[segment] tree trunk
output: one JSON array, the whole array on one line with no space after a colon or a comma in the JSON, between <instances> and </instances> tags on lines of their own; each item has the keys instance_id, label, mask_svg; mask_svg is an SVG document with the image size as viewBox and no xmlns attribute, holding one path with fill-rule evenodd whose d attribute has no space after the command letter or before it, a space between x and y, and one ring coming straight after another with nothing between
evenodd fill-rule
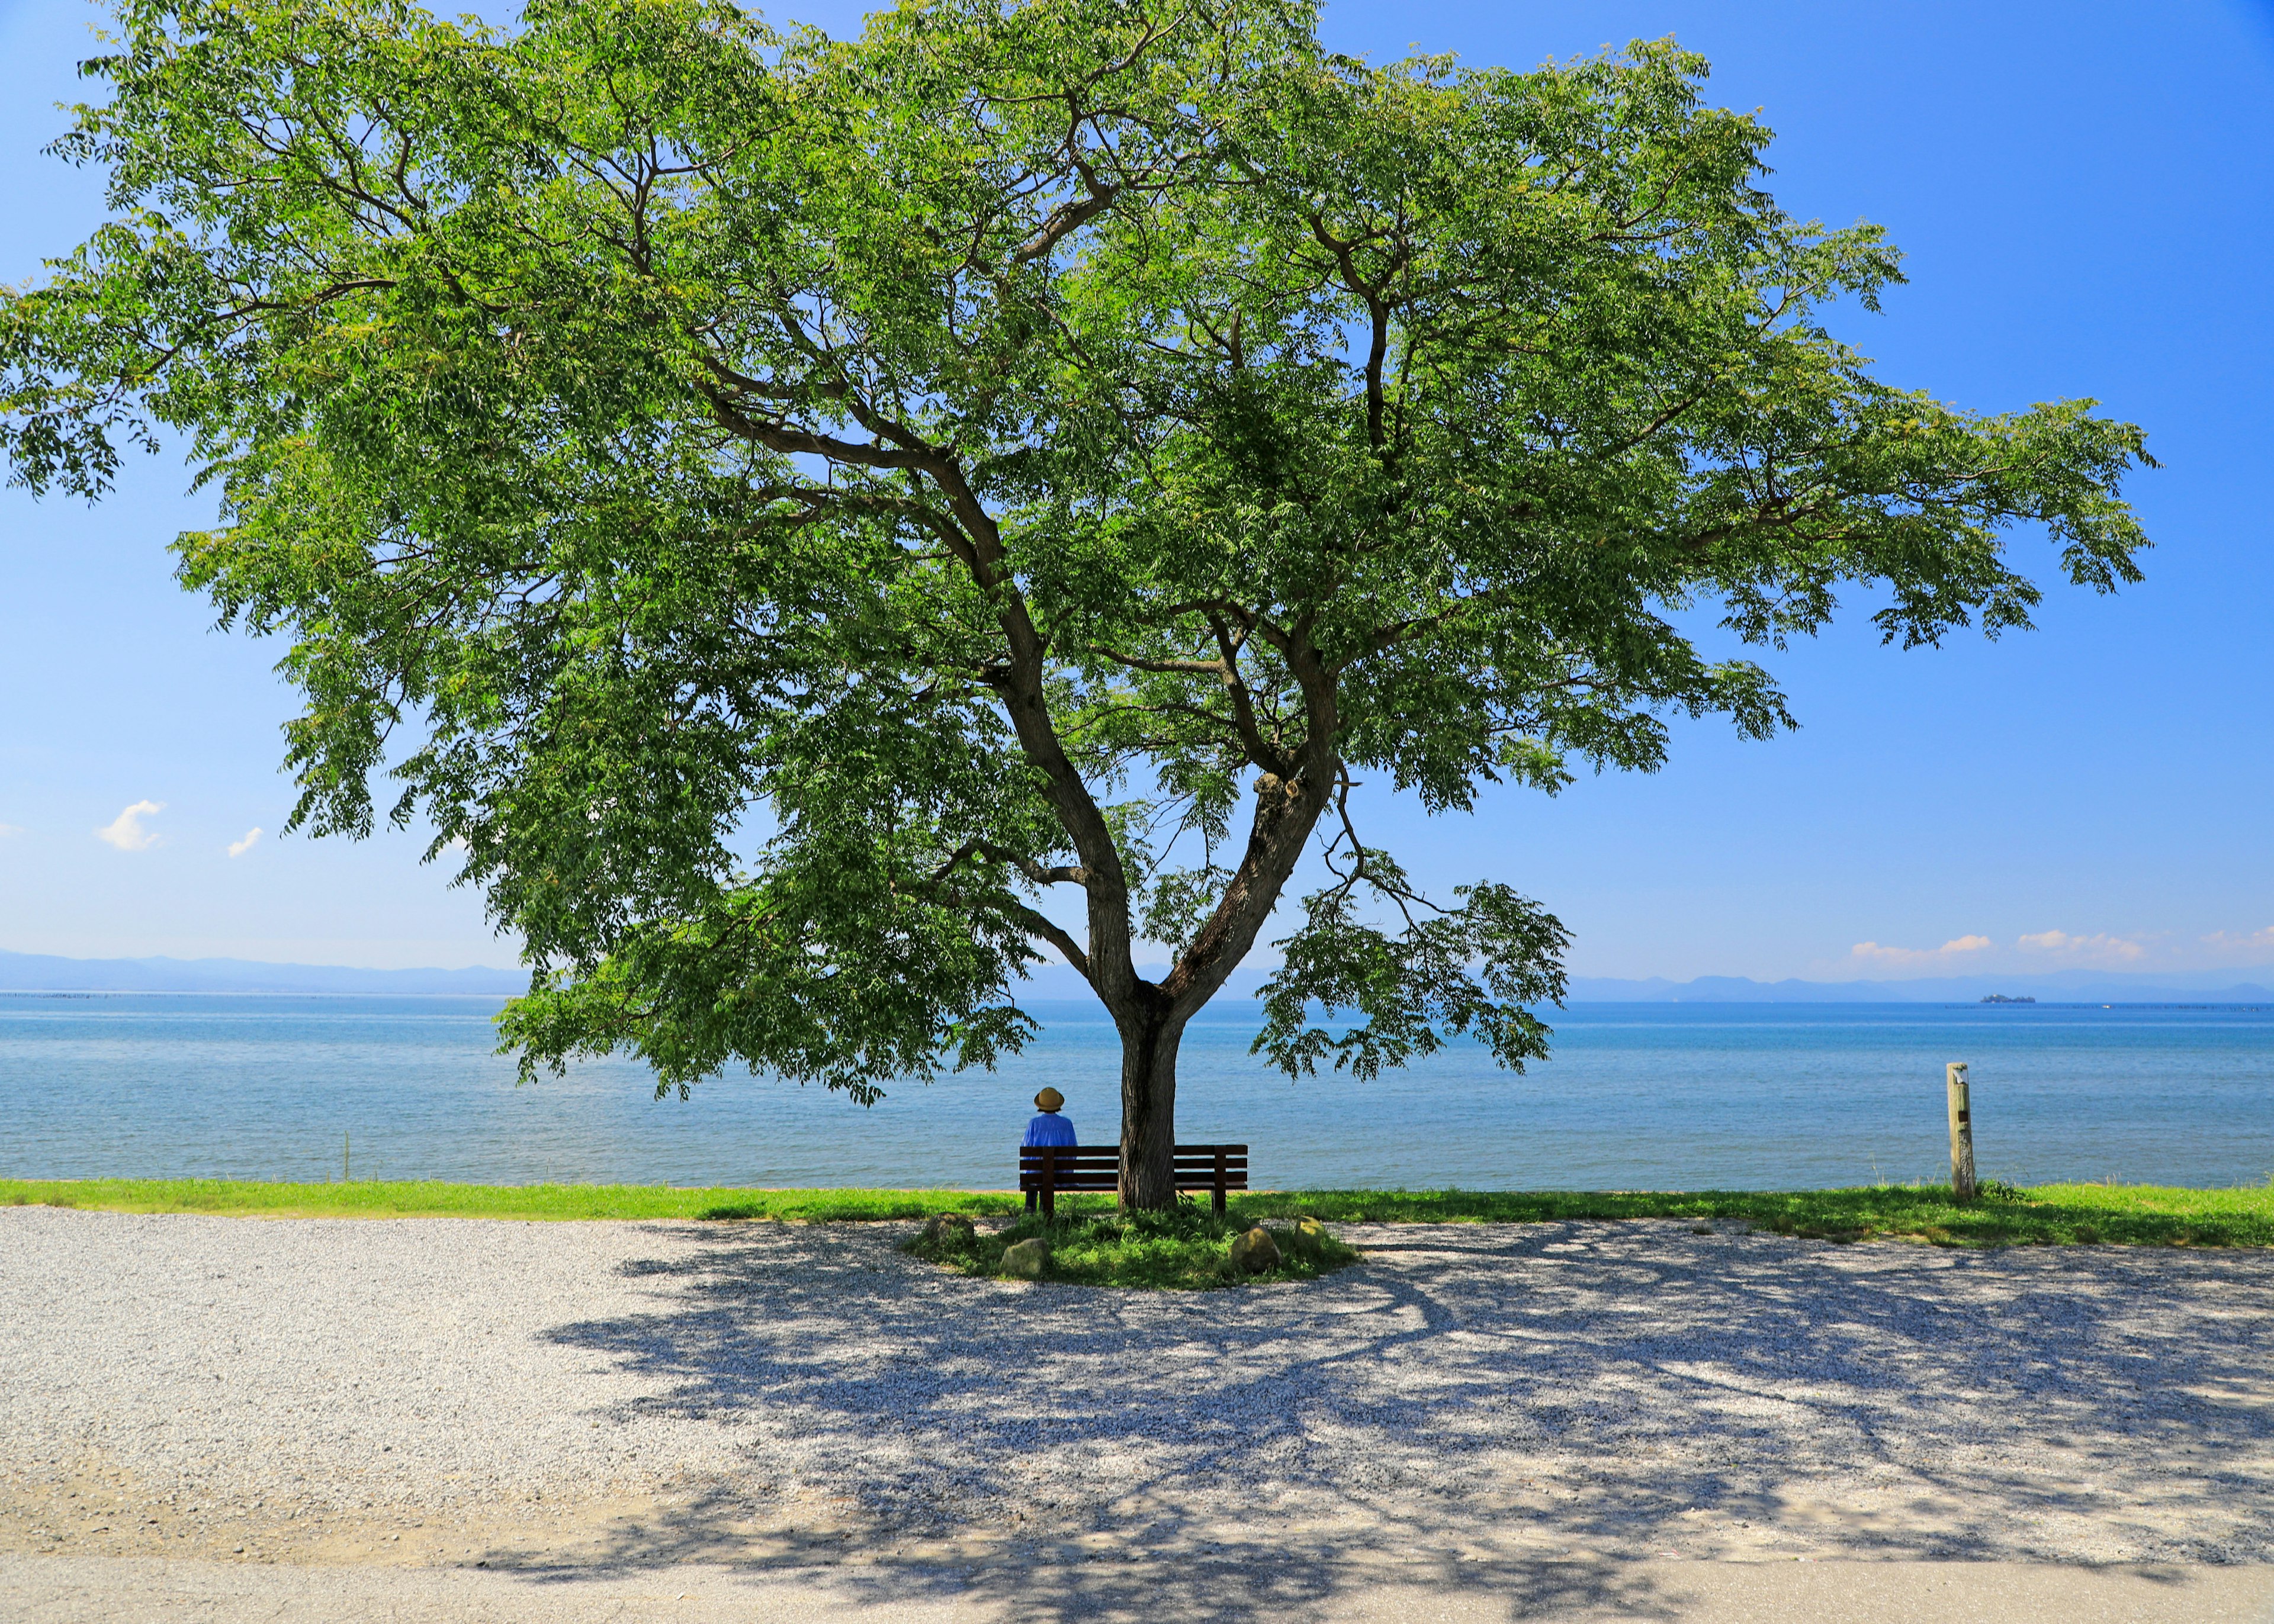
<instances>
[{"instance_id":1,"label":"tree trunk","mask_svg":"<svg viewBox=\"0 0 2274 1624\"><path fill-rule=\"evenodd\" d=\"M1118 1020L1123 1045L1121 1093L1122 1116L1118 1201L1124 1208L1160 1210L1174 1207L1177 1197L1174 1184L1176 1057L1186 1017L1148 1008Z\"/></svg>"}]
</instances>

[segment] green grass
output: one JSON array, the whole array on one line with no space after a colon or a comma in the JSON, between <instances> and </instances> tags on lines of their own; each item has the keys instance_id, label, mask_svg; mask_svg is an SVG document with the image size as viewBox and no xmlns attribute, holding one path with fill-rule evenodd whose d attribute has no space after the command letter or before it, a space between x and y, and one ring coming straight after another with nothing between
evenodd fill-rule
<instances>
[{"instance_id":1,"label":"green grass","mask_svg":"<svg viewBox=\"0 0 2274 1624\"><path fill-rule=\"evenodd\" d=\"M1255 1193L1233 1199L1231 1216L1240 1226L1312 1215L1332 1222L1532 1222L1657 1218L1747 1222L1784 1233L1842 1241L1888 1236L1956 1245L2107 1244L2216 1246L2274 1246L2274 1186L2202 1190L2112 1184L2047 1185L1959 1206L1943 1186L1893 1185L1811 1192L1593 1192L1321 1191ZM213 1180L0 1181L0 1205L36 1203L126 1212L191 1212L273 1216L401 1217L449 1216L549 1220L644 1219L843 1221L918 1218L950 1211L978 1217L1019 1215L1021 1199L1009 1192L797 1190L574 1185L493 1186L438 1183L285 1184ZM1062 1202L1069 1218L1109 1212L1104 1197Z\"/></svg>"},{"instance_id":2,"label":"green grass","mask_svg":"<svg viewBox=\"0 0 2274 1624\"><path fill-rule=\"evenodd\" d=\"M0 1179L0 1206L36 1204L136 1213L207 1213L248 1216L387 1218L469 1217L538 1220L669 1219L714 1220L762 1219L813 1222L912 1219L954 1210L979 1216L1012 1214L1022 1210L1021 1198L1012 1193L950 1191L789 1190L584 1184L484 1185L433 1181L300 1184L222 1180L138 1180L32 1181Z\"/></svg>"},{"instance_id":3,"label":"green grass","mask_svg":"<svg viewBox=\"0 0 2274 1624\"><path fill-rule=\"evenodd\" d=\"M1321 1230L1306 1235L1291 1226L1267 1226L1281 1253L1282 1266L1249 1275L1235 1269L1230 1257L1232 1242L1253 1221L1216 1215L1203 1207L1187 1206L1167 1213L1069 1212L1050 1221L1028 1215L999 1230L917 1235L903 1245L912 1254L974 1276L1000 1276L1005 1254L1013 1244L1031 1238L1043 1239L1050 1248L1043 1278L1081 1284L1158 1289L1196 1289L1316 1277L1359 1260L1359 1252Z\"/></svg>"},{"instance_id":4,"label":"green grass","mask_svg":"<svg viewBox=\"0 0 2274 1624\"><path fill-rule=\"evenodd\" d=\"M2274 1184L2225 1190L2111 1184L2052 1184L2022 1190L1992 1186L1998 1192L1960 1205L1946 1185L1883 1185L1826 1191L1657 1192L1312 1192L1251 1196L1239 1209L1253 1220L1305 1213L1332 1222L1533 1222L1668 1218L1708 1222L1743 1221L1784 1234L1846 1242L1885 1236L1962 1246L2105 1244L2216 1246L2274 1246Z\"/></svg>"}]
</instances>

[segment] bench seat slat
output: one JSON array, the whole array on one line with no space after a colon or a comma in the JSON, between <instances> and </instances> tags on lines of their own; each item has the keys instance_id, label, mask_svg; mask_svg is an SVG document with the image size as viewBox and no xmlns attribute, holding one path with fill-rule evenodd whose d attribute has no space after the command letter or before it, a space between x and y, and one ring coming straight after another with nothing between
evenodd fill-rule
<instances>
[{"instance_id":1,"label":"bench seat slat","mask_svg":"<svg viewBox=\"0 0 2274 1624\"><path fill-rule=\"evenodd\" d=\"M1229 1169L1244 1169L1248 1163L1248 1158L1243 1155L1218 1158L1178 1155L1172 1159L1172 1165L1180 1169L1211 1169L1220 1164ZM1118 1153L1075 1155L1062 1151L1052 1159L1055 1166L1062 1169L1104 1166L1119 1167ZM1028 1151L1020 1157L1022 1166L1040 1168L1044 1158Z\"/></svg>"},{"instance_id":2,"label":"bench seat slat","mask_svg":"<svg viewBox=\"0 0 2274 1624\"><path fill-rule=\"evenodd\" d=\"M1054 1181L1061 1187L1074 1187L1074 1180L1103 1179L1111 1184L1118 1180L1118 1169L1070 1169L1061 1167L1054 1169ZM1181 1185L1193 1184L1205 1185L1212 1184L1216 1175L1214 1168L1178 1169L1174 1176ZM1244 1182L1247 1177L1245 1169L1228 1169L1224 1171L1226 1180ZM1044 1177L1039 1169L1028 1168L1021 1170L1021 1179L1038 1182Z\"/></svg>"},{"instance_id":3,"label":"bench seat slat","mask_svg":"<svg viewBox=\"0 0 2274 1624\"><path fill-rule=\"evenodd\" d=\"M1060 1170L1052 1182L1055 1187L1060 1189L1092 1189L1118 1187L1118 1173L1084 1172L1070 1174ZM1179 1189L1206 1189L1214 1186L1213 1172L1207 1177L1179 1177L1177 1183ZM1038 1189L1043 1186L1040 1173L1022 1173L1020 1189ZM1227 1173L1225 1183L1229 1187L1247 1188L1245 1175Z\"/></svg>"},{"instance_id":4,"label":"bench seat slat","mask_svg":"<svg viewBox=\"0 0 2274 1624\"><path fill-rule=\"evenodd\" d=\"M1061 1193L1073 1192L1111 1192L1118 1189L1118 1178L1087 1177L1076 1180L1060 1178L1047 1187ZM1174 1187L1181 1192L1212 1192L1215 1187L1213 1179L1178 1180ZM1039 1177L1021 1179L1019 1188L1023 1192L1041 1191L1046 1187ZM1229 1191L1246 1192L1251 1186L1244 1179L1226 1178L1224 1187Z\"/></svg>"},{"instance_id":5,"label":"bench seat slat","mask_svg":"<svg viewBox=\"0 0 2274 1624\"><path fill-rule=\"evenodd\" d=\"M1062 1158L1070 1155L1119 1156L1118 1145L1078 1145L1054 1147L1020 1147L1021 1156L1038 1156L1045 1150L1053 1150ZM1184 1158L1212 1157L1220 1152L1230 1157L1246 1157L1249 1152L1246 1145L1225 1145L1222 1146L1179 1144L1174 1147L1172 1154Z\"/></svg>"},{"instance_id":6,"label":"bench seat slat","mask_svg":"<svg viewBox=\"0 0 2274 1624\"><path fill-rule=\"evenodd\" d=\"M1052 1164L1060 1176L1103 1170L1118 1172L1118 1162L1070 1162L1062 1159ZM1212 1162L1175 1163L1174 1169L1178 1176L1213 1176L1218 1165ZM1228 1162L1223 1165L1224 1173L1244 1175L1248 1169L1244 1163ZM1021 1162L1021 1170L1039 1175L1043 1165L1038 1159Z\"/></svg>"},{"instance_id":7,"label":"bench seat slat","mask_svg":"<svg viewBox=\"0 0 2274 1624\"><path fill-rule=\"evenodd\" d=\"M1061 1177L1054 1181L1047 1187L1061 1192L1073 1191L1112 1191L1118 1189L1118 1176L1111 1177L1090 1175L1075 1177ZM1045 1185L1039 1177L1023 1178L1020 1186L1022 1192L1045 1189Z\"/></svg>"}]
</instances>

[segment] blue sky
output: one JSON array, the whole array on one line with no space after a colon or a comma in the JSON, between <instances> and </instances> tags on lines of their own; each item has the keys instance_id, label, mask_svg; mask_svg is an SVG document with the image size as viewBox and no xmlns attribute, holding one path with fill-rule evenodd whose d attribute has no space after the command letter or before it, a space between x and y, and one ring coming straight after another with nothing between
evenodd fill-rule
<instances>
[{"instance_id":1,"label":"blue sky","mask_svg":"<svg viewBox=\"0 0 2274 1624\"><path fill-rule=\"evenodd\" d=\"M2266 8L2232 4L1461 4L1340 0L1325 25L1338 47L1384 59L1415 45L1514 66L1670 33L1713 60L1713 99L1763 115L1776 132L1774 191L1796 214L1883 222L1907 252L1910 284L1841 328L1895 382L1982 410L2084 394L2145 426L2164 468L2134 487L2157 547L2143 586L2107 600L2053 586L2036 634L1908 653L1876 645L1860 601L1833 635L1772 659L1803 730L1763 745L1686 723L1662 774L1585 780L1558 799L1498 793L1474 817L1433 821L1391 803L1372 807L1369 839L1406 850L1433 883L1502 878L1544 899L1575 931L1572 969L1591 975L1907 976L1970 970L2232 968L2274 964L2274 685L2269 304L2266 269L2274 238L2274 27ZM80 955L219 955L388 966L511 962L474 898L418 861L421 838L386 834L363 844L276 838L291 792L275 770L290 698L268 670L282 649L209 631L210 611L171 584L166 542L206 517L177 462L141 461L100 509L0 492L0 947ZM100 218L96 181L41 157L94 12L62 0L0 1L0 276L21 282ZM841 28L855 8L811 5L787 13ZM2015 555L2043 571L2050 550L2019 536Z\"/></svg>"}]
</instances>

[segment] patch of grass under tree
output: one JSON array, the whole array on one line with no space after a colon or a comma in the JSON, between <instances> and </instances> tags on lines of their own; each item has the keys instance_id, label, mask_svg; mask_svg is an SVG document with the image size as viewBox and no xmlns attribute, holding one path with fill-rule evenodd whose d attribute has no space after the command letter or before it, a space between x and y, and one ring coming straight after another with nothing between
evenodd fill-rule
<instances>
[{"instance_id":1,"label":"patch of grass under tree","mask_svg":"<svg viewBox=\"0 0 2274 1624\"><path fill-rule=\"evenodd\" d=\"M1039 1239L1048 1250L1039 1278L1080 1284L1173 1289L1204 1289L1266 1282L1309 1279L1358 1261L1361 1253L1318 1226L1265 1225L1278 1252L1277 1266L1250 1274L1234 1266L1232 1243L1254 1222L1236 1215L1219 1217L1205 1207L1185 1206L1170 1211L1123 1213L1117 1210L1063 1212L1050 1221L1029 1214L998 1230L980 1229L968 1224L935 1223L904 1244L904 1251L975 1277L1005 1275L1005 1254L1014 1244Z\"/></svg>"},{"instance_id":2,"label":"patch of grass under tree","mask_svg":"<svg viewBox=\"0 0 2274 1624\"><path fill-rule=\"evenodd\" d=\"M2111 1244L2210 1246L2274 1246L2274 1185L2207 1190L2112 1184L2049 1184L2020 1191L1996 1184L1973 1203L1957 1204L1943 1185L1886 1185L1809 1192L1608 1192L1318 1191L1252 1193L1232 1199L1230 1229L1314 1216L1331 1222L1546 1222L1658 1218L1749 1224L1785 1234L1822 1239L1908 1238L1952 1245ZM0 1205L41 1204L113 1211L309 1217L476 1217L538 1220L665 1219L825 1222L917 1219L955 1211L975 1217L1020 1217L1022 1199L1010 1192L705 1189L566 1184L507 1186L428 1182L271 1183L229 1180L0 1180ZM1109 1199L1063 1199L1062 1222L1111 1215Z\"/></svg>"}]
</instances>

